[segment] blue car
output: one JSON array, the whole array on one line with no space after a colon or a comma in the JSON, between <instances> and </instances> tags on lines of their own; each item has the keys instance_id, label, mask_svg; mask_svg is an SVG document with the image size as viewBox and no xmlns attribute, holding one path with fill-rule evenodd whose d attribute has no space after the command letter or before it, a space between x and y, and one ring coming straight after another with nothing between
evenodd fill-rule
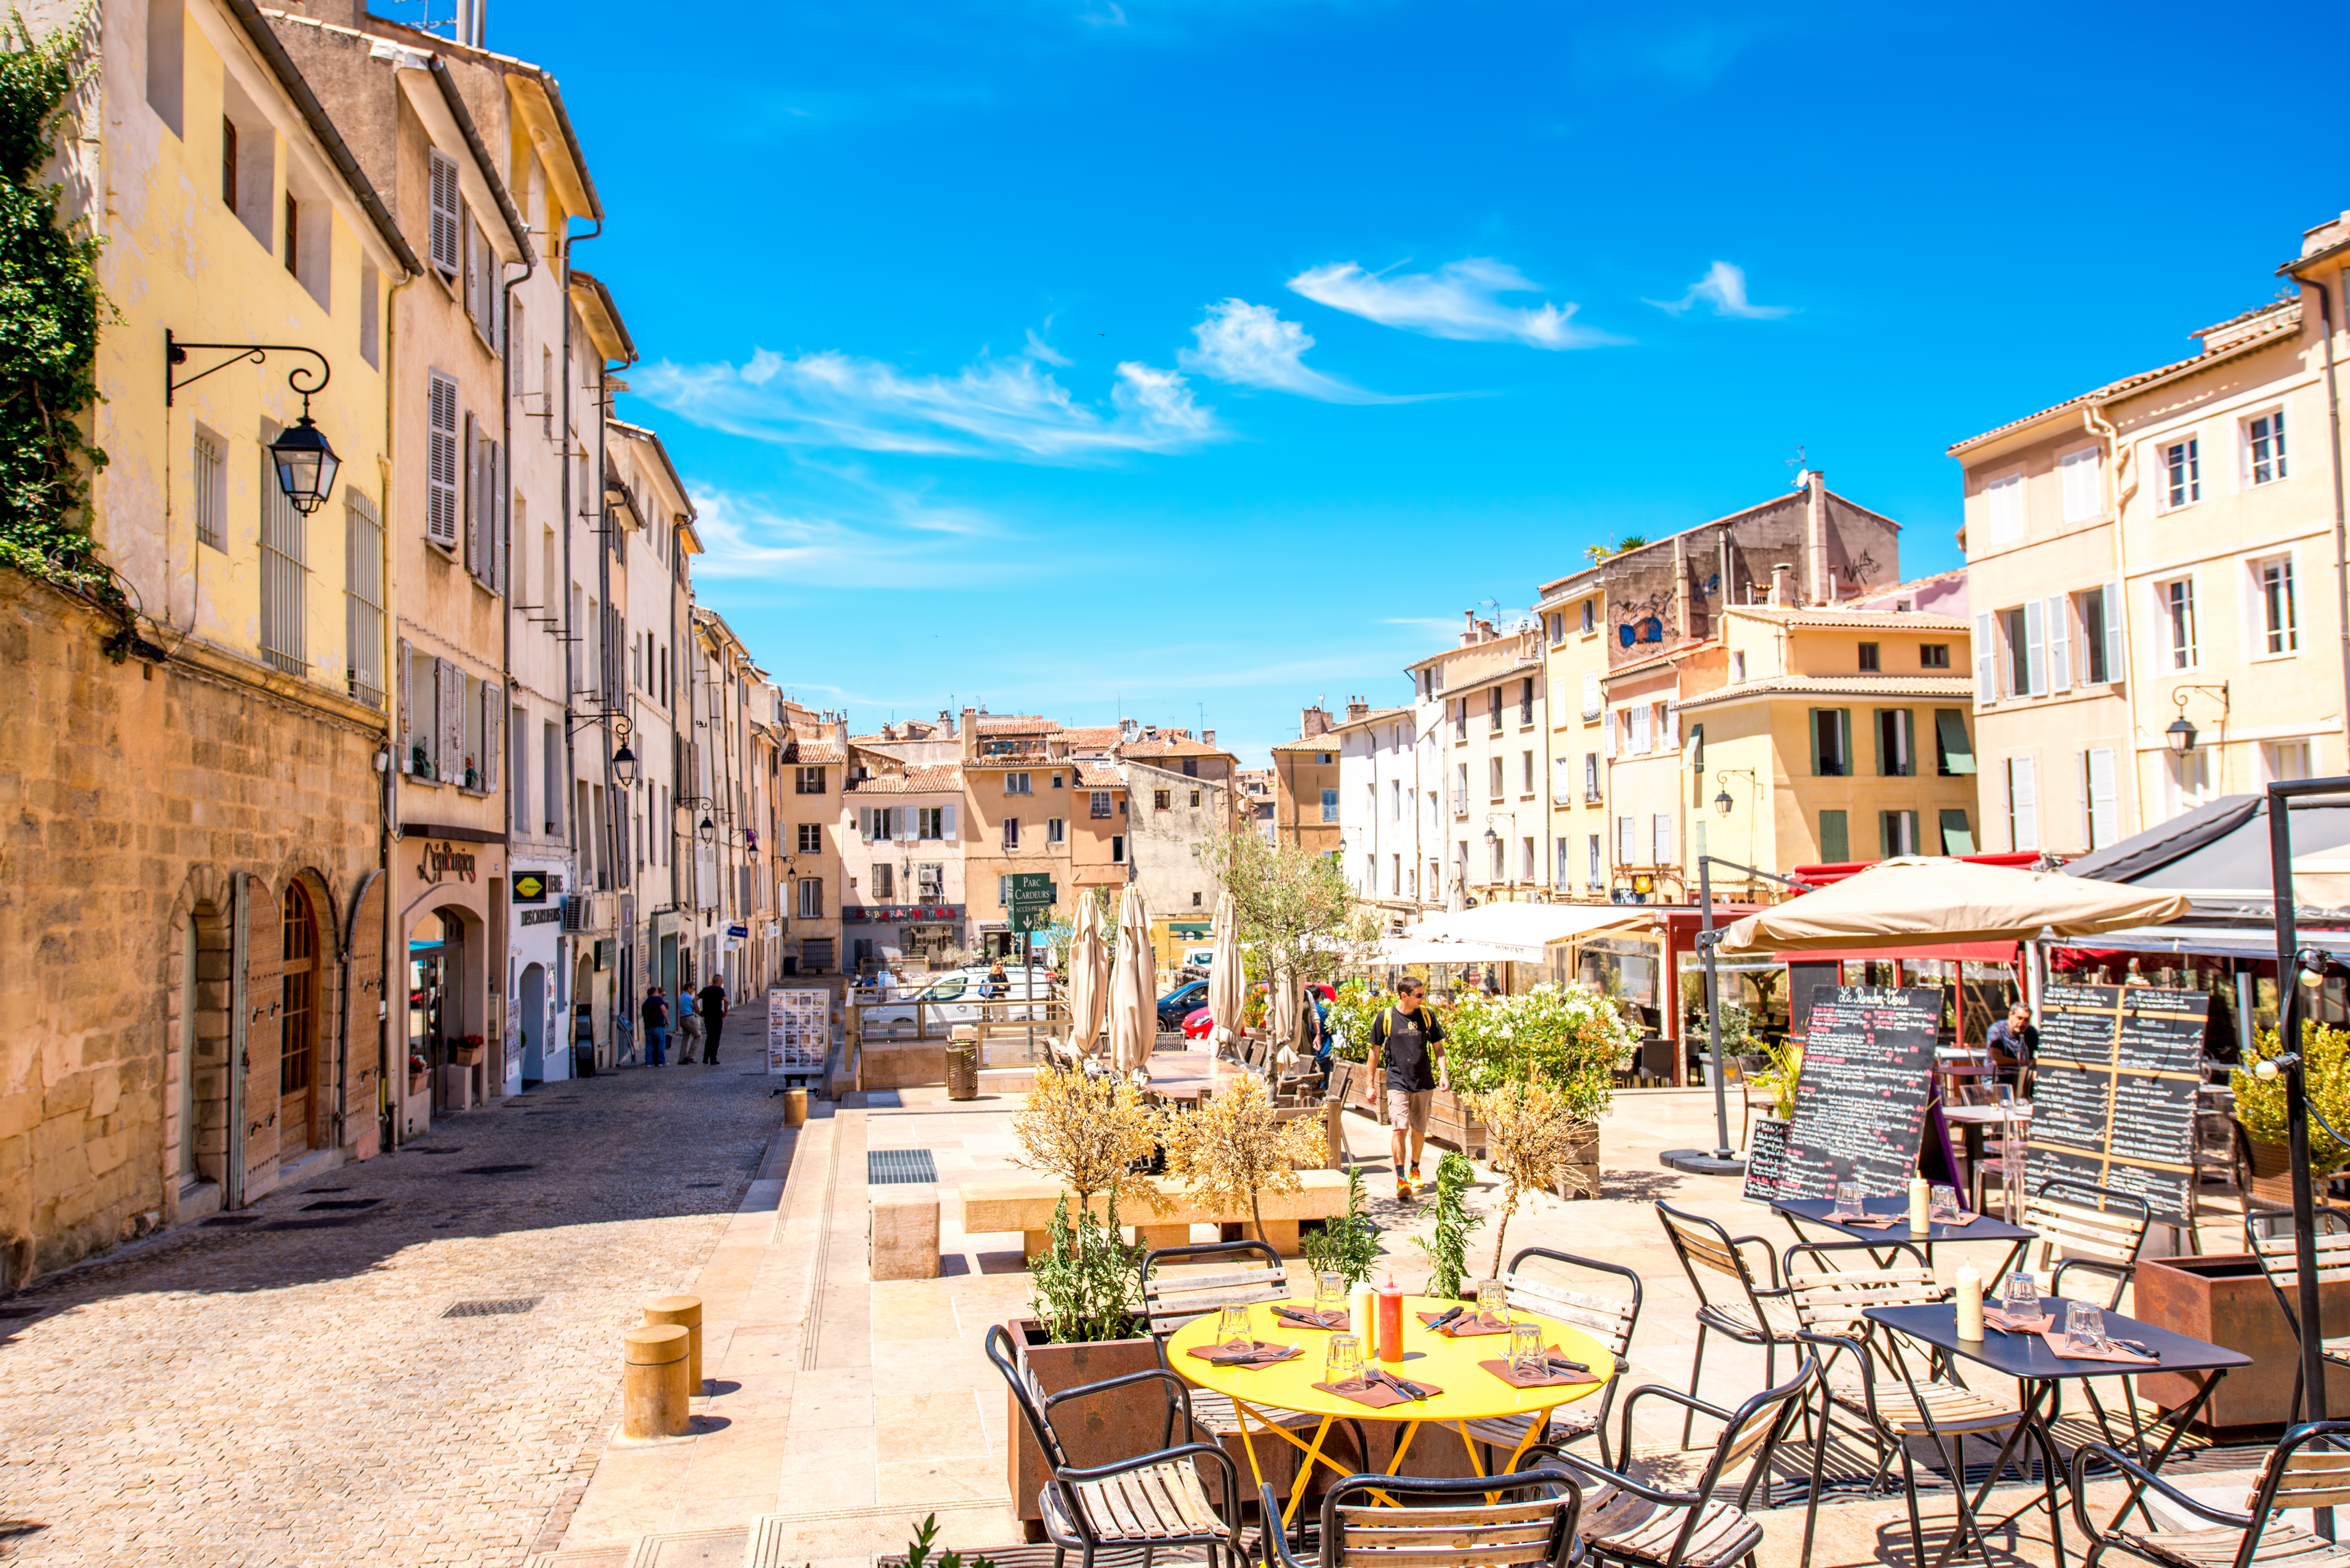
<instances>
[{"instance_id":1,"label":"blue car","mask_svg":"<svg viewBox=\"0 0 2350 1568\"><path fill-rule=\"evenodd\" d=\"M1196 980L1186 982L1157 1002L1158 1026L1163 1032L1180 1031L1188 1013L1206 1004L1207 981Z\"/></svg>"}]
</instances>

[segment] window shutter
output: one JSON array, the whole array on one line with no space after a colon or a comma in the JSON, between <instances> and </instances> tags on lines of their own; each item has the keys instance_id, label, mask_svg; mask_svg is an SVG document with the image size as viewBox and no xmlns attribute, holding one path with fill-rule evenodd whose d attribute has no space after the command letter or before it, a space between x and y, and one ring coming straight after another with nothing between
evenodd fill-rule
<instances>
[{"instance_id":1,"label":"window shutter","mask_svg":"<svg viewBox=\"0 0 2350 1568\"><path fill-rule=\"evenodd\" d=\"M2033 759L2026 755L2009 758L2007 765L2010 798L2011 848L2018 852L2038 849L2036 781Z\"/></svg>"},{"instance_id":2,"label":"window shutter","mask_svg":"<svg viewBox=\"0 0 2350 1568\"><path fill-rule=\"evenodd\" d=\"M460 204L459 225L463 252L462 289L463 306L468 317L478 322L481 317L481 267L479 256L482 246L479 228L472 219L469 206Z\"/></svg>"},{"instance_id":3,"label":"window shutter","mask_svg":"<svg viewBox=\"0 0 2350 1568\"><path fill-rule=\"evenodd\" d=\"M1978 706L1990 706L1997 701L1997 650L1993 632L1993 618L1988 612L1976 614L1973 644L1976 680L1975 701Z\"/></svg>"},{"instance_id":4,"label":"window shutter","mask_svg":"<svg viewBox=\"0 0 2350 1568\"><path fill-rule=\"evenodd\" d=\"M1586 719L1596 718L1601 711L1600 678L1598 670L1585 671L1583 679L1583 716Z\"/></svg>"},{"instance_id":5,"label":"window shutter","mask_svg":"<svg viewBox=\"0 0 2350 1568\"><path fill-rule=\"evenodd\" d=\"M1618 749L1618 723L1619 711L1610 709L1606 717L1606 755L1612 760L1617 756Z\"/></svg>"},{"instance_id":6,"label":"window shutter","mask_svg":"<svg viewBox=\"0 0 2350 1568\"><path fill-rule=\"evenodd\" d=\"M2108 846L2119 840L2117 798L2114 752L2109 749L2092 749L2086 753L2086 776L2089 838L2087 846L2091 850Z\"/></svg>"},{"instance_id":7,"label":"window shutter","mask_svg":"<svg viewBox=\"0 0 2350 1568\"><path fill-rule=\"evenodd\" d=\"M461 701L452 705L449 696L450 678L456 669L448 660L435 657L432 662L433 686L433 707L432 736L432 755L435 775L445 783L453 768L462 768L462 732ZM452 732L458 737L452 745Z\"/></svg>"},{"instance_id":8,"label":"window shutter","mask_svg":"<svg viewBox=\"0 0 2350 1568\"><path fill-rule=\"evenodd\" d=\"M1629 750L1634 755L1645 754L1651 750L1650 720L1650 706L1645 702L1627 711L1630 721L1630 733Z\"/></svg>"},{"instance_id":9,"label":"window shutter","mask_svg":"<svg viewBox=\"0 0 2350 1568\"><path fill-rule=\"evenodd\" d=\"M483 545L481 516L484 492L481 447L474 416L469 411L463 415L461 450L463 466L463 561L467 571L479 580L485 571L486 562Z\"/></svg>"},{"instance_id":10,"label":"window shutter","mask_svg":"<svg viewBox=\"0 0 2350 1568\"><path fill-rule=\"evenodd\" d=\"M2062 691L2068 690L2071 684L2069 663L2069 607L2067 595L2056 595L2046 598L2047 656L2048 691Z\"/></svg>"},{"instance_id":11,"label":"window shutter","mask_svg":"<svg viewBox=\"0 0 2350 1568\"><path fill-rule=\"evenodd\" d=\"M1935 710L1935 719L1943 770L1951 776L1970 775L1977 772L1976 763L1961 710Z\"/></svg>"},{"instance_id":12,"label":"window shutter","mask_svg":"<svg viewBox=\"0 0 2350 1568\"><path fill-rule=\"evenodd\" d=\"M1669 752L1678 751L1679 729L1678 709L1669 703L1663 708L1664 742L1662 749Z\"/></svg>"},{"instance_id":13,"label":"window shutter","mask_svg":"<svg viewBox=\"0 0 2350 1568\"><path fill-rule=\"evenodd\" d=\"M2040 599L2026 600L2023 607L2026 647L2023 651L2025 688L2030 696L2043 696L2049 691L2044 605Z\"/></svg>"},{"instance_id":14,"label":"window shutter","mask_svg":"<svg viewBox=\"0 0 2350 1568\"><path fill-rule=\"evenodd\" d=\"M1631 815L1619 815L1617 819L1617 864L1629 865L1636 863L1638 818Z\"/></svg>"},{"instance_id":15,"label":"window shutter","mask_svg":"<svg viewBox=\"0 0 2350 1568\"><path fill-rule=\"evenodd\" d=\"M502 688L498 682L484 681L481 687L483 746L483 756L478 760L484 791L494 794L497 791L503 759L502 731L504 711Z\"/></svg>"},{"instance_id":16,"label":"window shutter","mask_svg":"<svg viewBox=\"0 0 2350 1568\"><path fill-rule=\"evenodd\" d=\"M395 673L399 727L396 738L398 770L404 774L412 774L413 764L411 738L417 732L416 714L411 686L410 644L404 638L396 640L396 667Z\"/></svg>"},{"instance_id":17,"label":"window shutter","mask_svg":"<svg viewBox=\"0 0 2350 1568\"><path fill-rule=\"evenodd\" d=\"M458 172L454 161L436 151L429 154L430 252L432 263L443 272L453 275L458 270Z\"/></svg>"},{"instance_id":18,"label":"window shutter","mask_svg":"<svg viewBox=\"0 0 2350 1568\"><path fill-rule=\"evenodd\" d=\"M1810 718L1809 726L1812 754L1812 773L1814 776L1825 776L1824 770L1825 756L1823 743L1825 716L1827 711L1812 708L1809 711Z\"/></svg>"},{"instance_id":19,"label":"window shutter","mask_svg":"<svg viewBox=\"0 0 2350 1568\"><path fill-rule=\"evenodd\" d=\"M945 842L955 842L957 837L958 805L951 803L942 807L942 836Z\"/></svg>"},{"instance_id":20,"label":"window shutter","mask_svg":"<svg viewBox=\"0 0 2350 1568\"><path fill-rule=\"evenodd\" d=\"M1554 781L1553 784L1554 803L1559 805L1569 804L1572 798L1572 758L1567 755L1554 758Z\"/></svg>"},{"instance_id":21,"label":"window shutter","mask_svg":"<svg viewBox=\"0 0 2350 1568\"><path fill-rule=\"evenodd\" d=\"M458 546L458 413L456 383L435 373L428 379L428 472L427 538L432 543L453 552Z\"/></svg>"},{"instance_id":22,"label":"window shutter","mask_svg":"<svg viewBox=\"0 0 2350 1568\"><path fill-rule=\"evenodd\" d=\"M2105 584L2102 595L2106 627L2105 650L2106 680L2110 682L2125 679L2123 626L2124 608L2120 584L2116 581Z\"/></svg>"},{"instance_id":23,"label":"window shutter","mask_svg":"<svg viewBox=\"0 0 2350 1568\"><path fill-rule=\"evenodd\" d=\"M1672 841L1673 817L1669 814L1654 814L1653 818L1653 864L1661 866L1673 864Z\"/></svg>"},{"instance_id":24,"label":"window shutter","mask_svg":"<svg viewBox=\"0 0 2350 1568\"><path fill-rule=\"evenodd\" d=\"M509 592L507 578L508 488L505 472L505 455L501 443L488 442L485 462L487 501L485 525L488 535L490 565L487 585L493 592L504 596Z\"/></svg>"}]
</instances>

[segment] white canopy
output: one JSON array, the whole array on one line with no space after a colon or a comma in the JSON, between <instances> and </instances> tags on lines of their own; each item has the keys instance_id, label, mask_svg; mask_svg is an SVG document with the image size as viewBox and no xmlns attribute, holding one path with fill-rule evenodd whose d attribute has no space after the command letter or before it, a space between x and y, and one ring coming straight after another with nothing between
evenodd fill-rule
<instances>
[{"instance_id":1,"label":"white canopy","mask_svg":"<svg viewBox=\"0 0 2350 1568\"><path fill-rule=\"evenodd\" d=\"M1528 961L1521 949L1478 942L1433 940L1412 936L1393 936L1378 940L1364 956L1363 962L1373 965L1393 965Z\"/></svg>"},{"instance_id":2,"label":"white canopy","mask_svg":"<svg viewBox=\"0 0 2350 1568\"><path fill-rule=\"evenodd\" d=\"M1431 946L1449 945L1463 950L1443 956L1433 952L1406 960L1388 959L1380 961L1541 961L1548 945L1606 930L1643 925L1653 912L1638 906L1490 902L1472 909L1430 917L1408 931L1401 940ZM1464 950L1472 946L1484 950Z\"/></svg>"}]
</instances>

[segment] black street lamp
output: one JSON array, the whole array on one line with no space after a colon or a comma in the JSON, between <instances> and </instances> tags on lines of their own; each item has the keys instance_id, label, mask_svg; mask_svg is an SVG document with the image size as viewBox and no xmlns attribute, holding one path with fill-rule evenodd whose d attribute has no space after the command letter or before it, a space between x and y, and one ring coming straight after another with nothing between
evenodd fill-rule
<instances>
[{"instance_id":1,"label":"black street lamp","mask_svg":"<svg viewBox=\"0 0 2350 1568\"><path fill-rule=\"evenodd\" d=\"M331 366L320 351L302 346L268 344L185 343L166 329L166 407L172 407L176 391L241 361L263 364L270 352L307 355L318 361L318 370L298 365L287 373L288 388L303 398L303 414L269 448L281 492L298 513L308 516L326 504L339 469L339 460L327 438L309 417L309 398L322 390L331 377ZM229 351L230 357L188 377L173 380L171 368L186 363L189 350Z\"/></svg>"},{"instance_id":2,"label":"black street lamp","mask_svg":"<svg viewBox=\"0 0 2350 1568\"><path fill-rule=\"evenodd\" d=\"M706 815L700 822L697 830L701 842L707 846L714 843L716 833L714 822Z\"/></svg>"}]
</instances>

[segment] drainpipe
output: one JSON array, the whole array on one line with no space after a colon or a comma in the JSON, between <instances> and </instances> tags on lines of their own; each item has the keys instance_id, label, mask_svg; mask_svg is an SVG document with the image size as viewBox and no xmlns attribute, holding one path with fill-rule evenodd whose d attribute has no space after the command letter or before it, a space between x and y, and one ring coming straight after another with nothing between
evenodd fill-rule
<instances>
[{"instance_id":1,"label":"drainpipe","mask_svg":"<svg viewBox=\"0 0 2350 1568\"><path fill-rule=\"evenodd\" d=\"M388 725L380 868L390 878L394 847L402 836L398 784L405 741L397 707L406 671L390 668L400 655L390 501L400 389L398 380L399 295L421 275L407 271L388 288L383 320L383 347L386 389L385 430L380 462L382 497L381 577L386 611L382 654L388 676L387 704L394 711ZM400 1053L400 1070L395 1076L388 1021L380 1009L378 1024L380 1149L395 1153L401 1145L406 1083L404 1035ZM387 882L386 918L381 934L385 996L392 995L395 983L405 995L404 926L392 919Z\"/></svg>"},{"instance_id":2,"label":"drainpipe","mask_svg":"<svg viewBox=\"0 0 2350 1568\"><path fill-rule=\"evenodd\" d=\"M564 801L572 898L577 896L581 872L581 830L577 787L577 760L572 713L577 696L573 665L582 629L573 623L574 580L572 478L575 458L571 448L573 310L568 294L573 251L577 244L600 236L604 222L599 215L585 233L566 233L560 239L561 342L564 388L557 432L560 451L563 566L562 597L564 698ZM577 970L576 938L558 939L559 967L564 969L560 1003L563 1047L567 1054L567 1078L577 1075L576 1023L570 981Z\"/></svg>"},{"instance_id":3,"label":"drainpipe","mask_svg":"<svg viewBox=\"0 0 2350 1568\"><path fill-rule=\"evenodd\" d=\"M523 272L503 283L499 335L502 379L499 493L495 498L498 527L503 538L500 557L505 572L495 588L502 599L502 699L508 711L500 716L506 754L494 763L504 779L509 826L506 834L508 897L506 946L511 949L513 912L513 852L515 825L528 821L522 812L525 804L516 799L511 759L516 744L527 744L530 737L515 735L511 720L516 684L512 660L512 568L515 544L511 521L513 446L511 438L513 404L515 395L511 338L514 290L536 273L536 254L525 248ZM496 955L503 973L502 996L507 999L502 1015L514 1010L510 954ZM506 1064L504 1045L506 1031L501 1028L498 1061L501 1073L499 1090L503 1096Z\"/></svg>"}]
</instances>

